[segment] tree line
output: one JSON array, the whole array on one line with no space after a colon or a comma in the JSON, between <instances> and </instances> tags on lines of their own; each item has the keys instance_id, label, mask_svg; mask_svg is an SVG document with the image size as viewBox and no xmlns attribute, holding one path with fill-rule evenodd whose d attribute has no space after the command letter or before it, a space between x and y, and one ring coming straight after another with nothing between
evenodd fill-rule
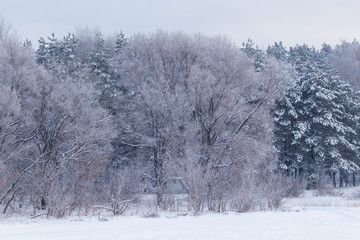
<instances>
[{"instance_id":1,"label":"tree line","mask_svg":"<svg viewBox=\"0 0 360 240\"><path fill-rule=\"evenodd\" d=\"M139 202L143 195L155 195L157 208L170 211L176 194L185 194L188 209L197 213L206 210L221 212L232 210L240 212L278 207L283 197L297 194L302 181L310 188L319 186L330 178L334 185L356 184L359 170L358 153L358 102L357 85L360 60L358 42L342 43L333 49L325 44L320 51L305 45L286 49L281 42L270 45L266 51L260 49L250 40L239 47L223 36L209 37L199 34L171 33L160 31L150 34L138 34L128 37L121 33L106 38L98 31L83 29L60 38L53 35L39 40L38 48L34 50L30 41L21 42L2 19L0 26L0 204L3 213L21 211L31 206L34 216L40 210L46 211L46 215L60 217L74 213L87 213L96 208L103 208L120 215L133 203Z\"/></svg>"}]
</instances>

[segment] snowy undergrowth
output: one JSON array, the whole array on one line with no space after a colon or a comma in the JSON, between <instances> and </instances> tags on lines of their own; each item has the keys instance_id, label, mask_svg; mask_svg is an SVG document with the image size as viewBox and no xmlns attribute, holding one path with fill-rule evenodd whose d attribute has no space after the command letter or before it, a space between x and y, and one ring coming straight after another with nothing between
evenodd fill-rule
<instances>
[{"instance_id":1,"label":"snowy undergrowth","mask_svg":"<svg viewBox=\"0 0 360 240\"><path fill-rule=\"evenodd\" d=\"M303 207L360 207L360 187L350 187L346 188L330 188L326 191L322 191L314 190L305 191L300 197L294 198L289 198L284 200L283 203L282 209L290 209L295 208L297 209Z\"/></svg>"},{"instance_id":2,"label":"snowy undergrowth","mask_svg":"<svg viewBox=\"0 0 360 240\"><path fill-rule=\"evenodd\" d=\"M13 240L34 240L58 240L62 239L83 240L127 239L158 240L181 239L191 240L238 239L288 239L298 240L306 238L313 239L328 239L326 240L345 238L349 240L357 239L360 234L359 224L360 220L360 199L353 198L360 195L360 187L354 188L341 188L341 195L338 189L332 189L336 196L319 196L318 191L305 191L301 197L297 198L286 199L280 209L273 211L263 211L247 213L227 213L223 214L207 213L200 215L194 215L183 212L174 212L153 211L153 199L149 196L141 202L142 206L134 206L128 214L137 214L137 216L113 216L105 211L99 211L97 216L72 216L60 219L41 217L33 219L27 217L15 215L9 218L0 217L0 239ZM178 200L183 199L179 196ZM147 201L148 206L144 205Z\"/></svg>"},{"instance_id":3,"label":"snowy undergrowth","mask_svg":"<svg viewBox=\"0 0 360 240\"><path fill-rule=\"evenodd\" d=\"M301 196L294 198L287 198L282 200L282 205L274 211L298 211L305 210L310 207L342 207L351 208L360 207L360 185L359 187L337 188L329 188L324 191L312 190L304 191ZM163 217L172 218L180 216L195 216L213 214L211 211L205 211L202 213L195 213L191 211L191 208L188 204L188 197L184 194L180 194L166 195L166 199L170 202L166 210L162 210L157 207L155 195L145 195L135 204L131 205L124 215L128 217L133 216L147 218L154 218ZM102 221L112 219L117 216L113 216L112 212L101 208L95 208L85 213L75 213L71 216L66 217L66 219L98 219ZM37 216L31 216L31 208L28 211L14 212L4 215L0 215L0 222L4 223L19 220L20 222L26 219L53 219L47 217L45 211L38 211ZM264 208L265 209L255 209L249 212L265 211L269 210Z\"/></svg>"}]
</instances>

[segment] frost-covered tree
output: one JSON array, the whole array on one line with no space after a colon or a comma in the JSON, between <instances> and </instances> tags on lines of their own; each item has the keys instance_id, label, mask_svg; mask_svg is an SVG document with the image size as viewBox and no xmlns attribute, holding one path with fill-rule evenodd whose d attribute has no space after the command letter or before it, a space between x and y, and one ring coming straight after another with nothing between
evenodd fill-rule
<instances>
[{"instance_id":1,"label":"frost-covered tree","mask_svg":"<svg viewBox=\"0 0 360 240\"><path fill-rule=\"evenodd\" d=\"M35 213L40 208L50 215L60 217L77 210L86 210L97 202L97 208L110 210L115 214L120 214L143 192L156 194L157 207L168 209L173 202L171 193L188 193L189 205L196 212L206 209L219 212L228 210L247 211L259 206L263 208L278 206L280 195L271 193L277 180L272 174L275 164L271 146L272 134L272 120L268 110L293 78L292 70L284 60L288 54L280 43L272 46L267 54L249 41L240 49L224 37L207 37L200 34L192 35L159 31L153 34L138 34L127 40L122 32L113 38L105 39L99 31L78 30L76 35L70 34L60 39L53 35L39 40L39 47L35 54L28 43L22 46L0 27L0 121L0 204L4 213L24 205L32 205ZM356 104L347 104L347 108L356 111ZM347 121L357 127L356 122L348 116ZM356 141L356 133L351 133L352 141Z\"/></svg>"},{"instance_id":2,"label":"frost-covered tree","mask_svg":"<svg viewBox=\"0 0 360 240\"><path fill-rule=\"evenodd\" d=\"M31 172L31 177L28 181L27 187L32 190L31 194L35 205L38 204L52 215L60 217L80 207L88 207L92 200L91 196L94 192L96 187L92 179L102 174L107 163L107 156L111 150L110 143L113 131L111 122L106 111L95 101L95 96L92 87L79 82L74 82L70 80L54 81L45 82L40 92L40 100L38 105L34 105L33 120L34 127L33 138L29 143L31 147L27 154L34 157L29 162L35 164Z\"/></svg>"},{"instance_id":3,"label":"frost-covered tree","mask_svg":"<svg viewBox=\"0 0 360 240\"><path fill-rule=\"evenodd\" d=\"M56 78L46 73L42 67L37 65L33 51L21 45L16 38L6 38L6 40L0 40L0 76L1 94L0 101L1 113L0 134L1 140L0 167L2 172L6 173L5 181L0 185L0 202L4 213L11 207L30 204L36 209L40 207L46 209L48 214L59 217L81 207L86 207L96 202L92 196L96 196L94 177L102 176L107 160L107 156L111 149L110 140L114 131L107 113L95 100L94 90L91 86L70 78L62 79Z\"/></svg>"},{"instance_id":4,"label":"frost-covered tree","mask_svg":"<svg viewBox=\"0 0 360 240\"><path fill-rule=\"evenodd\" d=\"M126 60L119 66L122 73L122 81L129 90L124 93L123 103L125 119L123 121L123 141L120 146L132 157L123 156L123 160L142 164L142 175L152 183L160 206L164 206L163 193L170 191L171 184L180 182L184 190L188 193L195 210L200 212L205 203L210 210L224 211L227 197L236 187L236 179L240 181L239 175L244 176L266 161L269 156L263 152L270 152L269 144L265 144L268 135L263 133L269 129L268 112L263 108L272 98L278 94L289 78L286 64L278 62L273 58L263 59L264 67L261 72L255 72L252 60L225 38L208 38L200 35L192 36L180 33L172 34L159 32L149 35L135 35L127 48ZM136 152L128 150L132 148L137 149ZM255 150L260 148L264 150L259 152ZM256 155L257 161L252 161Z\"/></svg>"},{"instance_id":5,"label":"frost-covered tree","mask_svg":"<svg viewBox=\"0 0 360 240\"><path fill-rule=\"evenodd\" d=\"M343 42L335 47L331 53L327 56L332 67L337 70L339 75L343 81L345 81L351 85L354 90L359 90L360 84L360 45L358 41L354 40L353 42Z\"/></svg>"},{"instance_id":6,"label":"frost-covered tree","mask_svg":"<svg viewBox=\"0 0 360 240\"><path fill-rule=\"evenodd\" d=\"M143 178L150 182L150 186L148 190L153 191L157 194L157 202L160 207L166 208L164 194L167 188L176 177L175 161L184 151L182 134L187 128L185 121L191 117L191 109L186 101L187 95L185 87L186 83L186 72L190 70L193 57L186 41L186 36L180 36L177 41L166 33L158 33L150 36L136 35L126 48L126 57L118 67L118 72L122 73L121 78L125 90L121 102L125 103L120 108L121 118L119 123L122 127L121 141L118 147L122 149L123 156L118 156L118 164L132 165L137 167Z\"/></svg>"}]
</instances>

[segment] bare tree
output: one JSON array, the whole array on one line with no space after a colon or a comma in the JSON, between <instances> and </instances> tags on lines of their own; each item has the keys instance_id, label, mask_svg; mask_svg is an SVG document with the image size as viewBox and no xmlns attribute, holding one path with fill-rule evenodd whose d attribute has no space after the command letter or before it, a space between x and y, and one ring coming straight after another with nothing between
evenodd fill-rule
<instances>
[{"instance_id":1,"label":"bare tree","mask_svg":"<svg viewBox=\"0 0 360 240\"><path fill-rule=\"evenodd\" d=\"M209 209L217 211L226 211L227 201L228 196L244 181L245 177L239 179L239 176L246 176L249 172L262 170L259 168L275 160L272 156L271 143L271 119L269 115L269 107L273 101L282 91L291 80L291 71L290 67L271 58L263 60L266 64L263 70L258 73L254 72L252 62L238 51L235 46L222 39L213 39L206 48L201 51L206 65L200 65L202 69L201 74L194 82L193 95L195 100L193 104L196 122L200 131L197 145L192 143L190 147L196 146L197 150L193 150L196 154L190 155L189 159L194 162L195 166L203 168L204 179L208 179L207 186L208 190L207 201ZM200 64L201 59L197 59ZM233 169L237 171L231 173Z\"/></svg>"},{"instance_id":2,"label":"bare tree","mask_svg":"<svg viewBox=\"0 0 360 240\"><path fill-rule=\"evenodd\" d=\"M46 74L44 70L35 63L34 53L29 49L21 46L16 38L0 42L0 52L2 56L0 63L0 78L1 90L0 105L2 109L0 131L1 142L0 167L9 174L5 182L3 180L0 192L0 202L4 204L4 214L12 202L17 200L21 192L24 203L28 203L30 198L34 208L40 207L46 209L50 215L61 216L70 212L88 202L95 190L96 177L101 175L107 162L107 157L111 149L110 142L113 132L111 120L106 112L95 100L94 89L88 84L70 79L55 79Z\"/></svg>"},{"instance_id":3,"label":"bare tree","mask_svg":"<svg viewBox=\"0 0 360 240\"><path fill-rule=\"evenodd\" d=\"M164 195L170 183L176 178L174 174L174 159L182 155L183 135L187 119L191 116L191 110L186 99L187 95L182 83L186 81L186 75L194 60L189 51L181 40L186 41L187 36L181 36L177 43L165 33L160 32L153 35L149 39L143 35L135 36L127 50L127 59L121 66L125 85L129 90L123 98L128 107L124 112L128 113L125 117L122 133L123 137L122 146L127 147L141 148L144 153L138 156L144 159L141 175L152 182L157 198L157 202L160 207L164 207Z\"/></svg>"},{"instance_id":4,"label":"bare tree","mask_svg":"<svg viewBox=\"0 0 360 240\"><path fill-rule=\"evenodd\" d=\"M15 198L17 193L23 190L22 184L25 176L31 168L26 162L28 157L24 153L28 146L28 142L33 138L33 130L30 126L31 110L31 104L37 102L37 84L43 77L43 71L39 69L34 61L32 52L28 49L23 48L18 41L15 35L6 34L1 37L0 44L0 53L1 57L0 66L0 75L1 95L0 100L1 110L0 137L1 135L0 150L0 164L7 176L5 184L0 192L0 203L4 204L4 213Z\"/></svg>"},{"instance_id":5,"label":"bare tree","mask_svg":"<svg viewBox=\"0 0 360 240\"><path fill-rule=\"evenodd\" d=\"M347 42L343 42L335 47L333 51L329 55L329 60L331 64L338 72L342 79L351 85L354 89L359 90L360 82L360 43L354 40L352 43Z\"/></svg>"},{"instance_id":6,"label":"bare tree","mask_svg":"<svg viewBox=\"0 0 360 240\"><path fill-rule=\"evenodd\" d=\"M131 156L143 164L142 175L153 181L159 205L163 205L163 194L169 191L169 182L181 182L198 212L203 207L204 197L212 210L222 211L222 200L225 196L225 190L231 180L225 169L248 166L255 156L260 156L258 163L270 157L256 153L256 147L266 148L271 136L262 142L259 129L265 129L269 133L271 128L268 108L272 99L279 94L283 88L291 79L288 66L271 58L263 60L267 64L259 74L254 71L252 61L227 39L221 37L209 38L199 35L191 36L180 33L172 34L159 32L149 35L136 35L128 46L126 60L119 66L124 86L128 89L121 102L128 107L124 112L129 112L123 115L122 146L136 148L138 156ZM207 183L194 183L195 179L206 179ZM205 188L208 193L203 197L197 195L204 192ZM271 147L267 147L269 153Z\"/></svg>"},{"instance_id":7,"label":"bare tree","mask_svg":"<svg viewBox=\"0 0 360 240\"><path fill-rule=\"evenodd\" d=\"M31 142L32 148L28 155L33 156L36 163L32 172L32 181L28 182L33 187L37 187L35 191L39 193L38 200L42 208L53 211L57 213L48 213L60 216L73 210L70 206L79 207L79 203L83 203L85 199L92 196L86 194L94 183L92 179L103 172L110 149L110 141L113 132L111 122L105 110L96 102L92 88L80 82L74 82L70 79L51 81L44 85L41 92L41 100L39 104L34 106L33 122L36 127L34 138ZM58 204L63 205L62 214L58 208ZM67 196L59 199L59 193Z\"/></svg>"}]
</instances>

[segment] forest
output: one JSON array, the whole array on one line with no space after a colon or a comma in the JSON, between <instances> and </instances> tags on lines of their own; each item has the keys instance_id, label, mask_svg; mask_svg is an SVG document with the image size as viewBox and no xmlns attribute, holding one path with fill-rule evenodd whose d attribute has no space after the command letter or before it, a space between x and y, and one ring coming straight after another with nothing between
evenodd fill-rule
<instances>
[{"instance_id":1,"label":"forest","mask_svg":"<svg viewBox=\"0 0 360 240\"><path fill-rule=\"evenodd\" d=\"M278 208L285 197L297 196L304 189L322 189L328 186L339 187L359 185L360 179L360 45L359 41L342 42L334 47L324 43L320 50L304 44L287 48L279 41L262 50L250 39L239 47L224 36L207 36L200 34L172 33L160 30L154 33L126 36L122 33L106 37L98 30L80 29L65 36L45 36L39 39L36 49L29 40L22 41L5 20L0 19L0 214L18 212L35 216L40 213L59 218L73 214L89 214L99 207L118 215L123 214L145 196L155 197L155 207L164 211L175 211L175 196L183 196L188 211L196 213L233 211L240 212Z\"/></svg>"}]
</instances>

